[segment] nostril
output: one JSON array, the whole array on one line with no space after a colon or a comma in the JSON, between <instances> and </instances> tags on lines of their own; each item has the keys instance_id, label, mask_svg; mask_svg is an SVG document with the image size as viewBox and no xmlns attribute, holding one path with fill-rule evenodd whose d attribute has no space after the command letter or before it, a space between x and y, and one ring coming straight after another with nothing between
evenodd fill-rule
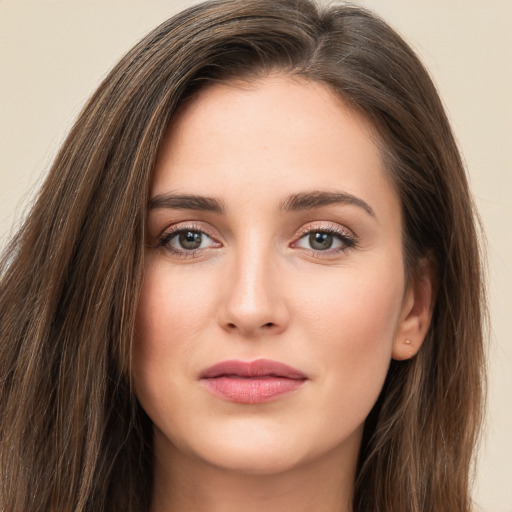
<instances>
[{"instance_id":1,"label":"nostril","mask_svg":"<svg viewBox=\"0 0 512 512\"><path fill-rule=\"evenodd\" d=\"M274 327L275 325L273 322L269 322L262 325L261 328L264 328L269 329ZM231 322L227 324L227 328L228 328L231 330L239 328L237 326L237 325Z\"/></svg>"}]
</instances>

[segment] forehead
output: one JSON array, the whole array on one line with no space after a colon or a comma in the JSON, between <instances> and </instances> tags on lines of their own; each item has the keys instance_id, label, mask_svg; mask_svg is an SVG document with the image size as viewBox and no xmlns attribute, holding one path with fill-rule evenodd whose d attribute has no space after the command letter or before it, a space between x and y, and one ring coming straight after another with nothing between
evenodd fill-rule
<instances>
[{"instance_id":1,"label":"forehead","mask_svg":"<svg viewBox=\"0 0 512 512\"><path fill-rule=\"evenodd\" d=\"M384 191L392 197L394 193L372 129L363 117L350 108L324 84L274 74L248 85L232 84L218 84L207 87L182 109L171 123L161 146L153 180L152 195L173 191L199 194L238 197L245 194L250 197L256 192L264 194L265 199L278 201L285 195L311 189L339 189L352 194L366 196L364 200L378 200Z\"/></svg>"}]
</instances>

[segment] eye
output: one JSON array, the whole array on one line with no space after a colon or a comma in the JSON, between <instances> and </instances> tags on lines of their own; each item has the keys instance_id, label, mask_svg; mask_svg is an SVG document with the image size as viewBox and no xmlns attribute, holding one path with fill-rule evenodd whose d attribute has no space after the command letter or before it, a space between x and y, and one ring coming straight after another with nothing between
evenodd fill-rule
<instances>
[{"instance_id":1,"label":"eye","mask_svg":"<svg viewBox=\"0 0 512 512\"><path fill-rule=\"evenodd\" d=\"M313 232L307 236L307 241L311 248L315 250L324 250L331 249L334 243L340 240L336 240L333 234L324 232Z\"/></svg>"},{"instance_id":2,"label":"eye","mask_svg":"<svg viewBox=\"0 0 512 512\"><path fill-rule=\"evenodd\" d=\"M185 231L181 231L172 236L168 242L172 246L178 249L189 250L195 250L203 247L205 243L209 237L200 232L196 231L187 230Z\"/></svg>"},{"instance_id":3,"label":"eye","mask_svg":"<svg viewBox=\"0 0 512 512\"><path fill-rule=\"evenodd\" d=\"M302 230L302 235L293 245L298 248L312 251L316 253L322 252L331 254L342 252L356 245L356 238L350 231L335 227L328 227L330 228L310 229Z\"/></svg>"},{"instance_id":4,"label":"eye","mask_svg":"<svg viewBox=\"0 0 512 512\"><path fill-rule=\"evenodd\" d=\"M190 227L172 229L164 234L159 240L158 247L162 247L166 249L174 255L186 257L195 256L199 252L206 249L216 247L222 245L215 241L206 233L202 230Z\"/></svg>"}]
</instances>

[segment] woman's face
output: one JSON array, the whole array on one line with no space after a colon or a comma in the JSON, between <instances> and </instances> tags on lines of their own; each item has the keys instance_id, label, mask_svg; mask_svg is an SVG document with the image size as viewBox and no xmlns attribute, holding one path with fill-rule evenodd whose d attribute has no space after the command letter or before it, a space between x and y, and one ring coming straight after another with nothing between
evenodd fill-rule
<instances>
[{"instance_id":1,"label":"woman's face","mask_svg":"<svg viewBox=\"0 0 512 512\"><path fill-rule=\"evenodd\" d=\"M391 360L400 344L411 301L405 286L402 248L400 204L367 124L322 85L275 75L246 87L215 85L207 88L175 118L162 144L151 189L145 276L137 314L134 371L136 394L155 426L155 453L191 459L217 467L251 473L276 473L324 457L356 459L363 423L379 395Z\"/></svg>"}]
</instances>

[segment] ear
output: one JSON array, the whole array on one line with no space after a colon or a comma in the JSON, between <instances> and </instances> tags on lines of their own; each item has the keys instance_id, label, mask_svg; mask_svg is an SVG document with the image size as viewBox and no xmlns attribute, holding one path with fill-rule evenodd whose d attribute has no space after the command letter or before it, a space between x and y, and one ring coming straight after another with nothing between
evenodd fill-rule
<instances>
[{"instance_id":1,"label":"ear","mask_svg":"<svg viewBox=\"0 0 512 512\"><path fill-rule=\"evenodd\" d=\"M426 258L419 263L416 273L410 277L405 293L392 351L392 357L396 360L406 360L412 358L419 351L428 331L431 322L435 301L435 272L433 263L431 258Z\"/></svg>"}]
</instances>

